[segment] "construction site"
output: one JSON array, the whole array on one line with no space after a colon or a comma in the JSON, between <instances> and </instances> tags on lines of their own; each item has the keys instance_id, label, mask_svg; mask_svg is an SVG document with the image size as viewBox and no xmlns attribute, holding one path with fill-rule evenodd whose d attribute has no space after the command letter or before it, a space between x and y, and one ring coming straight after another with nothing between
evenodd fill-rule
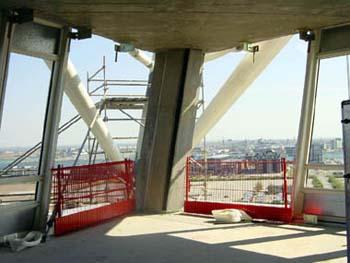
<instances>
[{"instance_id":1,"label":"construction site","mask_svg":"<svg viewBox=\"0 0 350 263\"><path fill-rule=\"evenodd\" d=\"M124 1L39 1L1 0L0 5L0 262L212 262L350 262L350 3L346 1L204 1L192 2L175 0L146 2ZM296 128L296 140L231 140L214 143L208 141L208 136L215 128L221 139L220 129L224 126L239 130L240 122L220 123L233 106L239 110L242 98L253 96L249 91L265 73L269 76L261 86L267 90L271 78L282 79L281 88L289 82L296 87L291 92L300 105L296 105L290 94L275 93L272 97L267 93L254 99L271 104L278 100L288 108L299 108L296 126L290 116L282 116L283 109L276 106L274 114L264 114L267 123ZM319 109L331 112L334 105L341 114L331 118L341 130L342 137L315 139L322 128L318 128ZM282 51L299 42L301 62L282 61L284 76L267 72ZM335 87L338 82L328 84L340 99L335 106L321 88L322 77L332 72L345 83L341 94ZM267 133L258 114L246 120L260 139ZM326 71L323 63L333 59L342 59L342 67ZM209 74L221 76L217 90L211 88L213 82L205 79ZM301 85L294 79L296 68L302 72ZM256 103L251 112L264 112L265 108ZM221 59L223 67L211 64ZM226 75L217 72L224 68Z\"/></svg>"}]
</instances>

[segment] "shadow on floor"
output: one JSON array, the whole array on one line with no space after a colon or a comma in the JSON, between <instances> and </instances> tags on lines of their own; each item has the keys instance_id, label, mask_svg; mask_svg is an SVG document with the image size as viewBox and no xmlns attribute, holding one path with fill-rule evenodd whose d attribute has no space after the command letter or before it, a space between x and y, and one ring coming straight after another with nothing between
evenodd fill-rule
<instances>
[{"instance_id":1,"label":"shadow on floor","mask_svg":"<svg viewBox=\"0 0 350 263\"><path fill-rule=\"evenodd\" d=\"M150 216L152 224L148 223L141 227L137 222L130 223L123 218L61 237L54 238L34 248L17 253L13 253L4 248L0 250L0 262L12 263L16 262L55 263L68 263L72 262L95 263L120 262L124 263L133 262L150 262L154 263L191 262L197 263L213 262L217 263L236 262L314 262L330 260L341 263L346 255L346 247L337 251L327 251L317 254L301 256L291 258L273 255L275 253L260 253L254 249L247 250L244 246L257 245L262 245L267 242L275 243L292 239L299 240L310 237L329 236L346 240L341 228L326 228L322 227L301 229L299 226L287 225L248 224L238 225L219 225L214 226L204 218L199 225L197 220L192 227L191 222L185 222L186 226L183 231L181 227L172 228L177 222L173 220L155 220ZM266 226L266 230L277 228L276 231L281 231L280 235L271 236L268 232L263 236L245 239L234 236L230 239L230 232L225 232L229 236L223 241L217 242L211 239L210 233L215 233L220 240L220 230L229 231L240 230L232 233L241 233L248 225L254 233L255 228L260 231ZM191 239L191 237L197 237L204 239L205 242ZM161 230L164 226L164 232L152 231L153 227ZM128 229L136 232L132 235L128 235ZM290 247L289 255L295 249ZM136 234L141 230L144 234ZM113 234L109 234L112 230Z\"/></svg>"}]
</instances>

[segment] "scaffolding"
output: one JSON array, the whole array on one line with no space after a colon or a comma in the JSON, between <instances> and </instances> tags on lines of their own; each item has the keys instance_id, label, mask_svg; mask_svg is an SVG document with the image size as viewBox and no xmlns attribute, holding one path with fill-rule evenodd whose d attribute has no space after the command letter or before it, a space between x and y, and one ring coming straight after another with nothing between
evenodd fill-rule
<instances>
[{"instance_id":1,"label":"scaffolding","mask_svg":"<svg viewBox=\"0 0 350 263\"><path fill-rule=\"evenodd\" d=\"M207 199L207 182L208 178L207 171L207 145L206 136L204 136L203 139L203 149L201 152L201 157L204 162L204 166L202 167L203 171L204 179L204 189L203 187L204 197L206 201ZM200 88L201 98L198 102L197 107L197 109L201 109L201 113L203 114L205 110L205 88L204 84L203 71L201 74L201 79Z\"/></svg>"},{"instance_id":2,"label":"scaffolding","mask_svg":"<svg viewBox=\"0 0 350 263\"><path fill-rule=\"evenodd\" d=\"M110 93L117 88L143 88L147 89L149 86L148 80L138 80L134 79L130 80L120 79L107 79L106 74L106 66L105 57L103 57L102 66L91 75L87 71L86 83L87 91L90 96L99 98L96 104L99 110L99 114L102 118L104 122L118 122L131 121L136 123L143 128L145 120L141 118L134 117L128 110L143 110L148 100L146 96L145 97L146 89L143 93L143 95L137 94L132 94ZM82 152L87 144L88 164L95 164L98 155L103 155L105 160L107 161L107 157L103 151L99 149L99 145L96 139L91 132L90 126L87 131L73 165L77 165ZM137 140L139 136L114 136L113 140ZM126 117L120 118L116 118L110 117L110 111L118 111Z\"/></svg>"},{"instance_id":3,"label":"scaffolding","mask_svg":"<svg viewBox=\"0 0 350 263\"><path fill-rule=\"evenodd\" d=\"M144 127L144 119L140 118L136 118L126 111L131 110L143 110L147 101L147 97L144 95L126 94L128 95L116 94L110 94L110 89L118 87L143 87L148 88L149 84L148 80L122 80L106 79L106 64L105 57L103 57L102 66L90 76L88 72L86 81L88 94L92 97L96 97L100 98L96 104L96 106L99 110L99 115L103 114L103 119L105 122L112 121L133 121ZM91 164L96 162L96 158L99 153L105 155L104 152L98 150L99 146L96 139L92 134L89 127L77 154L72 166L77 165L87 142L88 163ZM41 148L42 142L40 141L20 156L0 170L0 176L8 176L11 174L18 176L24 172L29 175L35 175L37 171L18 171L20 170L12 171L16 166L24 161L31 156ZM70 128L79 121L81 120L81 116L78 114L59 127L58 134L61 134ZM117 110L127 117L124 118L108 118L108 110ZM114 136L113 140L137 140L139 136Z\"/></svg>"}]
</instances>

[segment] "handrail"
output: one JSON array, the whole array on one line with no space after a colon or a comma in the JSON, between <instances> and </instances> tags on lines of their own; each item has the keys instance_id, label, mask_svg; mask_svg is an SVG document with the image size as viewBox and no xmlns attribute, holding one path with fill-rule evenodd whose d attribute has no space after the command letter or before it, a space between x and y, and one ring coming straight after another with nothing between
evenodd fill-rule
<instances>
[{"instance_id":1,"label":"handrail","mask_svg":"<svg viewBox=\"0 0 350 263\"><path fill-rule=\"evenodd\" d=\"M29 149L24 153L13 161L0 171L0 176L4 175L5 174L15 166L17 165L29 157L34 153L41 148L42 142L41 140L40 142L39 142ZM81 119L80 115L77 115L75 116L65 123L59 128L58 134L60 134L66 130Z\"/></svg>"}]
</instances>

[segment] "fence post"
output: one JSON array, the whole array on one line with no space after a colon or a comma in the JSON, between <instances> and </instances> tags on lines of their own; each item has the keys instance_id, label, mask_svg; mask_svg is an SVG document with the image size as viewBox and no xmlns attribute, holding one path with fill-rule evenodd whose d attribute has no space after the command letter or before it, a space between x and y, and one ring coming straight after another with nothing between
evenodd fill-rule
<instances>
[{"instance_id":1,"label":"fence post","mask_svg":"<svg viewBox=\"0 0 350 263\"><path fill-rule=\"evenodd\" d=\"M62 217L62 197L61 180L61 165L58 165L56 176L57 178L57 211L58 217Z\"/></svg>"},{"instance_id":2,"label":"fence post","mask_svg":"<svg viewBox=\"0 0 350 263\"><path fill-rule=\"evenodd\" d=\"M92 184L93 176L96 176L94 175L88 174L88 176L82 175L80 172L79 177L79 179L82 189L85 182L84 182L86 177L87 179L88 177L89 187L89 197L90 205L92 205L93 198L92 189ZM96 167L94 173L96 174ZM108 195L107 198L108 200ZM108 201L107 199L106 201Z\"/></svg>"},{"instance_id":3,"label":"fence post","mask_svg":"<svg viewBox=\"0 0 350 263\"><path fill-rule=\"evenodd\" d=\"M284 203L286 209L288 206L288 192L287 177L287 173L286 160L285 158L281 158L282 169L283 173L283 189Z\"/></svg>"},{"instance_id":4,"label":"fence post","mask_svg":"<svg viewBox=\"0 0 350 263\"><path fill-rule=\"evenodd\" d=\"M127 200L131 199L130 198L130 176L129 165L129 161L128 159L124 159L125 168L125 172L126 188Z\"/></svg>"},{"instance_id":5,"label":"fence post","mask_svg":"<svg viewBox=\"0 0 350 263\"><path fill-rule=\"evenodd\" d=\"M185 174L186 178L185 195L185 200L188 201L189 194L190 188L189 190L190 185L188 184L190 184L189 177L189 166L190 162L189 158L191 157L187 157L186 160L186 176Z\"/></svg>"}]
</instances>

